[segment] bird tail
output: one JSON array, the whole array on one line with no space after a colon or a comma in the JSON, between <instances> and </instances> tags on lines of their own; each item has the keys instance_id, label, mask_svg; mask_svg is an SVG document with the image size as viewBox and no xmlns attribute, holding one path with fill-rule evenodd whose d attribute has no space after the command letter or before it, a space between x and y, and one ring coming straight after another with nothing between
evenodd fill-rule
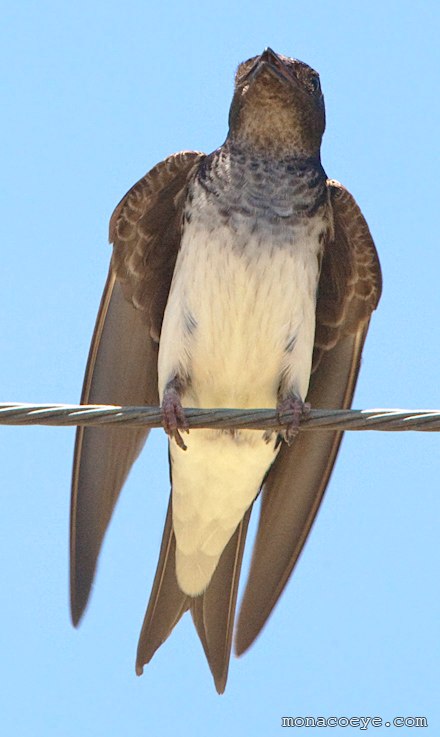
<instances>
[{"instance_id":1,"label":"bird tail","mask_svg":"<svg viewBox=\"0 0 440 737\"><path fill-rule=\"evenodd\" d=\"M145 664L149 662L158 648L166 640L184 612L190 609L197 632L202 644L218 693L223 693L227 679L232 641L238 586L244 549L251 508L247 512L226 546L205 591L198 596L192 597L183 593L177 581L176 570L176 546L172 523L172 509L170 500L167 513L158 563L152 589L139 640L136 662L136 674L141 675Z\"/></svg>"}]
</instances>

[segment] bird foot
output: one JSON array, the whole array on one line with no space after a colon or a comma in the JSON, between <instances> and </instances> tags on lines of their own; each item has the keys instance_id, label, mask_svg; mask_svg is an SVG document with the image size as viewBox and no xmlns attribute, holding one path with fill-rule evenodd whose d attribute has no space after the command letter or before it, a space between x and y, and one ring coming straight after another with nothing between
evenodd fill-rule
<instances>
[{"instance_id":1,"label":"bird foot","mask_svg":"<svg viewBox=\"0 0 440 737\"><path fill-rule=\"evenodd\" d=\"M182 450L188 449L181 435L181 430L189 434L189 428L178 390L171 382L165 389L162 401L162 422L165 430L169 437L174 439L177 444Z\"/></svg>"},{"instance_id":2,"label":"bird foot","mask_svg":"<svg viewBox=\"0 0 440 737\"><path fill-rule=\"evenodd\" d=\"M286 425L285 429L281 432L282 437L288 445L292 444L298 434L301 420L309 415L311 408L310 403L303 402L300 398L295 395L290 395L278 401L277 410L277 414L280 424ZM289 414L289 418L286 422L285 414Z\"/></svg>"}]
</instances>

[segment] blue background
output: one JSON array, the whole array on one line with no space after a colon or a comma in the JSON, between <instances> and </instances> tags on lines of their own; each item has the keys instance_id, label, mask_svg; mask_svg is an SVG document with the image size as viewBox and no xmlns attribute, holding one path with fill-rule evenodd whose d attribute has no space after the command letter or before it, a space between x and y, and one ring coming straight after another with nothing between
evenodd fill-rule
<instances>
[{"instance_id":1,"label":"blue background","mask_svg":"<svg viewBox=\"0 0 440 737\"><path fill-rule=\"evenodd\" d=\"M322 160L329 176L340 179L355 195L370 225L381 256L385 294L370 327L355 407L440 407L438 134L439 6L434 2L385 1L355 2L207 2L59 2L23 0L3 8L0 45L2 75L6 86L2 108L0 341L0 401L77 402L88 348L110 255L106 241L109 216L123 193L155 163L174 151L193 148L210 152L224 140L236 65L269 45L278 51L302 59L319 70L328 110ZM347 435L322 509L293 578L261 637L242 659L232 659L226 695L218 697L189 617L185 617L139 679L134 674L135 647L156 563L168 490L166 439L155 431L125 488L104 546L90 608L78 632L71 627L68 614L67 543L73 428L0 428L1 691L0 705L2 732L16 737L114 735L279 735L281 716L428 716L430 735L440 734L438 697L439 669L439 435L416 433L352 433ZM411 729L369 729L376 734L410 734ZM336 728L330 731L337 736L357 730Z\"/></svg>"}]
</instances>

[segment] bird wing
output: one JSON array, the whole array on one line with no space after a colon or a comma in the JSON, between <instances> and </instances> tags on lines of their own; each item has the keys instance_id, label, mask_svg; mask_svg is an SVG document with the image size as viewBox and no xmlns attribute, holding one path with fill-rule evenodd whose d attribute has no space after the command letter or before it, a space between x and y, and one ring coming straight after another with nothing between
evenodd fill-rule
<instances>
[{"instance_id":1,"label":"bird wing","mask_svg":"<svg viewBox=\"0 0 440 737\"><path fill-rule=\"evenodd\" d=\"M381 294L381 274L378 256L367 224L353 196L336 181L330 179L327 183L334 221L333 233L325 245L317 296L315 343L312 374L307 400L317 408L350 408L359 371L362 351L372 311L376 308ZM250 646L261 630L272 611L288 580L309 533L329 480L343 435L341 431L317 430L300 433L292 446L283 445L263 484L260 518L249 575L240 610L235 641L236 653L241 654Z\"/></svg>"},{"instance_id":2,"label":"bird wing","mask_svg":"<svg viewBox=\"0 0 440 737\"><path fill-rule=\"evenodd\" d=\"M135 405L158 405L157 374L158 338L175 262L180 243L183 212L188 182L204 155L196 152L183 152L170 157L157 165L128 192L114 211L110 224L110 240L114 245L112 261L100 307L90 349L81 399L81 403L105 403ZM71 504L70 547L71 613L75 625L79 622L87 603L102 542L121 488L148 435L148 430L111 427L80 427L77 432L74 457Z\"/></svg>"}]
</instances>

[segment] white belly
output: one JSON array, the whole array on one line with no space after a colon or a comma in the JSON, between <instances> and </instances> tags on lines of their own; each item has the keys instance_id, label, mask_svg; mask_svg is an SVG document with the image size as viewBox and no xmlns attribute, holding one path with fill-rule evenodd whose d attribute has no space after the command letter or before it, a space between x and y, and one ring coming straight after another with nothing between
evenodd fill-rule
<instances>
[{"instance_id":1,"label":"white belly","mask_svg":"<svg viewBox=\"0 0 440 737\"><path fill-rule=\"evenodd\" d=\"M181 400L184 406L211 407L276 407L279 390L290 391L304 399L308 389L315 328L315 300L318 271L319 232L302 232L297 228L290 239L270 244L263 240L264 234L232 233L224 226L206 235L206 228L191 224L186 226L163 322L159 354L159 389L161 398L167 382L177 376L190 378ZM275 457L274 442L266 443L260 430L234 433L197 429L184 439L189 449L184 453L173 441L170 446L173 490L173 520L177 551L177 575L181 588L190 595L197 595L207 586L223 549L258 492L265 474Z\"/></svg>"}]
</instances>

